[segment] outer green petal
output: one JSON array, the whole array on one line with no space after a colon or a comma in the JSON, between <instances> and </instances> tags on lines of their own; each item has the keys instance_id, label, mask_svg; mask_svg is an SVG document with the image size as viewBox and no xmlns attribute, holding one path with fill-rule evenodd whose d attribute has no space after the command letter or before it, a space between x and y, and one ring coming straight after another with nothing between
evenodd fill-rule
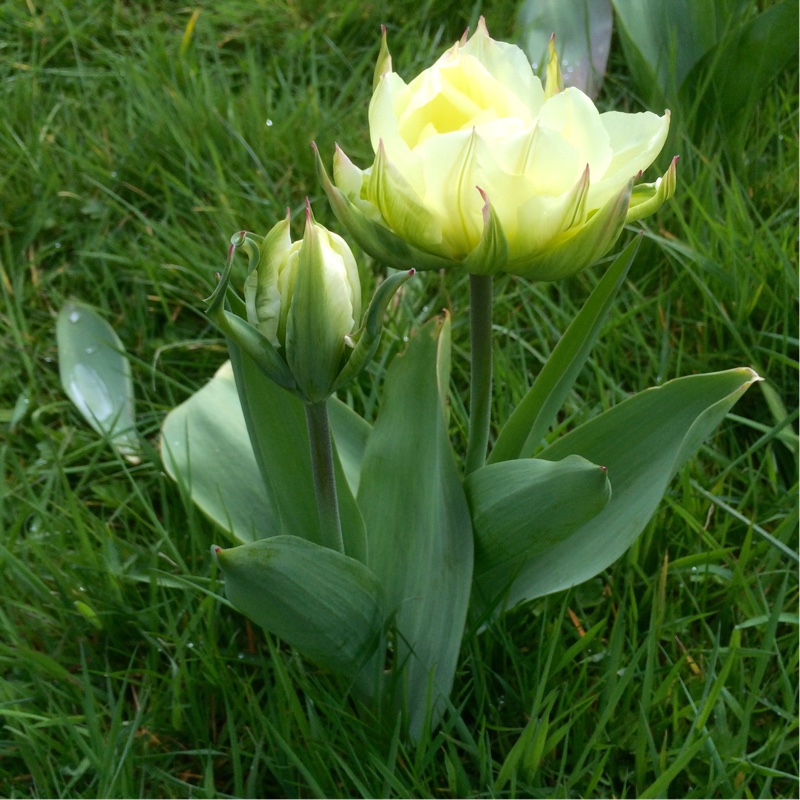
<instances>
[{"instance_id":1,"label":"outer green petal","mask_svg":"<svg viewBox=\"0 0 800 800\"><path fill-rule=\"evenodd\" d=\"M388 266L402 270L407 270L412 267L420 271L446 269L455 265L453 261L414 248L386 227L370 218L348 198L347 194L331 182L322 162L318 151L315 146L317 173L336 217L362 249L376 260Z\"/></svg>"},{"instance_id":2,"label":"outer green petal","mask_svg":"<svg viewBox=\"0 0 800 800\"><path fill-rule=\"evenodd\" d=\"M629 183L617 196L575 231L569 230L552 241L549 246L531 256L511 260L504 270L508 273L535 280L550 281L568 277L582 270L607 253L617 240L624 226L633 183Z\"/></svg>"},{"instance_id":3,"label":"outer green petal","mask_svg":"<svg viewBox=\"0 0 800 800\"><path fill-rule=\"evenodd\" d=\"M483 232L479 243L473 251L461 262L464 269L473 274L480 275L494 274L503 270L508 260L509 246L500 221L485 193L479 189L485 202L482 210L484 223Z\"/></svg>"},{"instance_id":4,"label":"outer green petal","mask_svg":"<svg viewBox=\"0 0 800 800\"><path fill-rule=\"evenodd\" d=\"M587 165L580 177L570 189L559 196L549 196L535 195L520 205L517 211L517 230L509 234L513 243L511 259L513 262L517 254L538 253L543 247L547 247L555 238L586 222L586 198L590 181L590 173Z\"/></svg>"},{"instance_id":5,"label":"outer green petal","mask_svg":"<svg viewBox=\"0 0 800 800\"><path fill-rule=\"evenodd\" d=\"M654 183L638 185L633 190L626 218L626 224L636 221L652 214L668 199L672 197L675 191L677 183L677 165L678 157L676 156L663 176Z\"/></svg>"},{"instance_id":6,"label":"outer green petal","mask_svg":"<svg viewBox=\"0 0 800 800\"><path fill-rule=\"evenodd\" d=\"M341 257L324 244L324 232L315 224L307 210L307 222L299 257L296 285L287 321L286 344L287 360L299 389L310 402L324 401L331 394L334 381L339 372L345 345L344 337L352 331L354 324L352 302L345 279L346 273Z\"/></svg>"},{"instance_id":7,"label":"outer green petal","mask_svg":"<svg viewBox=\"0 0 800 800\"><path fill-rule=\"evenodd\" d=\"M280 347L278 335L281 305L281 299L278 283L278 264L283 262L291 247L289 208L287 209L285 218L272 228L259 246L260 256L256 273L256 289L252 304L259 330L267 337L274 347ZM250 311L250 302L248 302L248 315Z\"/></svg>"},{"instance_id":8,"label":"outer green petal","mask_svg":"<svg viewBox=\"0 0 800 800\"><path fill-rule=\"evenodd\" d=\"M442 248L442 227L439 221L426 209L421 200L410 184L388 158L382 141L380 143L370 175L365 175L365 197L378 208L389 227L403 237L421 245L426 250L432 251Z\"/></svg>"}]
</instances>

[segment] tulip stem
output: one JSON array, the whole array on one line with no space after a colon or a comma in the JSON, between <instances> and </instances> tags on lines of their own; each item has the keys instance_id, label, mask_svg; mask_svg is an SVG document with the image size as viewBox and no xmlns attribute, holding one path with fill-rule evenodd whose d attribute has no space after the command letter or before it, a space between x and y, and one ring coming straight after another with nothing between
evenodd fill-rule
<instances>
[{"instance_id":1,"label":"tulip stem","mask_svg":"<svg viewBox=\"0 0 800 800\"><path fill-rule=\"evenodd\" d=\"M492 276L470 274L470 350L471 368L470 391L470 415L465 469L468 474L485 465L489 437L492 385Z\"/></svg>"},{"instance_id":2,"label":"tulip stem","mask_svg":"<svg viewBox=\"0 0 800 800\"><path fill-rule=\"evenodd\" d=\"M344 554L344 546L339 511L334 468L332 440L326 401L306 403L305 408L310 445L312 469L321 534L321 544Z\"/></svg>"}]
</instances>

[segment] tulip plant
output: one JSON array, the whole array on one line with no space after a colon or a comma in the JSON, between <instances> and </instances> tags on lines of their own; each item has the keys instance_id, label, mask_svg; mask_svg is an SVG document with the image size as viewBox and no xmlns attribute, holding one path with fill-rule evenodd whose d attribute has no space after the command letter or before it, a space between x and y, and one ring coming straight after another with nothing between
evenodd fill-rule
<instances>
[{"instance_id":1,"label":"tulip plant","mask_svg":"<svg viewBox=\"0 0 800 800\"><path fill-rule=\"evenodd\" d=\"M227 339L231 358L210 383L169 415L163 427L162 451L166 467L204 511L229 534L231 547L212 546L231 604L322 667L346 676L360 707L389 720L402 717L412 739L445 713L465 627L479 628L512 606L583 582L607 567L629 547L652 516L669 481L757 376L748 368L680 378L630 398L555 440L547 433L583 365L634 257L638 238L614 259L516 410L505 421L491 418L492 343L491 330L492 276L500 271L543 282L566 278L608 254L627 224L654 212L676 189L676 162L653 184L637 182L666 142L670 114L602 112L577 88L563 90L553 43L544 87L517 46L491 40L482 19L473 36L456 44L408 85L393 70L384 32L368 115L375 162L362 171L336 148L331 179L318 152L318 174L337 219L360 248L394 271L365 304L354 257L344 240L316 223L307 205L303 239L291 242L288 214L263 237L243 231L233 237L226 268L207 310ZM421 327L387 369L377 419L368 423L336 397L336 391L363 370L377 351L385 309L398 288L417 271L464 269L470 274L471 378L467 452L455 453L449 436L450 318L446 312ZM236 251L246 253L250 268L240 292L230 285Z\"/></svg>"}]
</instances>

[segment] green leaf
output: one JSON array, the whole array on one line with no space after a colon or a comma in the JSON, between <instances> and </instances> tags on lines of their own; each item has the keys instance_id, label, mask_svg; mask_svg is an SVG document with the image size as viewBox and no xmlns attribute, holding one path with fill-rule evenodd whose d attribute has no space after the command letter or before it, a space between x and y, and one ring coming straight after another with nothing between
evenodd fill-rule
<instances>
[{"instance_id":1,"label":"green leaf","mask_svg":"<svg viewBox=\"0 0 800 800\"><path fill-rule=\"evenodd\" d=\"M385 619L380 580L362 563L336 551L293 536L276 536L225 550L214 546L212 550L224 575L226 595L233 605L252 620L295 647L307 658L336 672L352 677L378 646Z\"/></svg>"},{"instance_id":2,"label":"green leaf","mask_svg":"<svg viewBox=\"0 0 800 800\"><path fill-rule=\"evenodd\" d=\"M168 475L187 488L195 504L238 542L250 542L274 534L278 529L278 514L261 478L240 406L230 362L225 362L209 383L168 414L162 426L161 445L162 460Z\"/></svg>"},{"instance_id":3,"label":"green leaf","mask_svg":"<svg viewBox=\"0 0 800 800\"><path fill-rule=\"evenodd\" d=\"M261 477L242 412L230 362L226 362L208 384L168 414L162 426L161 449L165 468L171 477L186 486L195 504L238 542L245 543L279 533L279 518L275 498ZM352 494L357 491L362 457L371 426L335 397L328 401L329 418L343 472Z\"/></svg>"},{"instance_id":4,"label":"green leaf","mask_svg":"<svg viewBox=\"0 0 800 800\"><path fill-rule=\"evenodd\" d=\"M387 374L382 406L365 451L358 497L369 537L369 564L385 588L389 617L394 616L397 634L395 670L404 670L411 736L417 738L426 724L439 720L451 689L467 612L473 564L473 544L469 510L449 441L439 382L449 358L449 319L431 321L412 338L405 352L394 359ZM431 688L434 706L429 706Z\"/></svg>"},{"instance_id":5,"label":"green leaf","mask_svg":"<svg viewBox=\"0 0 800 800\"><path fill-rule=\"evenodd\" d=\"M676 98L677 92L699 60L714 47L731 27L738 24L746 6L752 5L751 0L707 0L700 2L693 0L612 0L616 17L617 27L629 67L638 91L649 107L660 110Z\"/></svg>"},{"instance_id":6,"label":"green leaf","mask_svg":"<svg viewBox=\"0 0 800 800\"><path fill-rule=\"evenodd\" d=\"M558 591L588 580L613 562L633 543L656 509L673 475L718 425L733 405L749 386L760 378L748 367L721 372L680 378L635 395L571 432L540 453L539 458L558 461L574 454L606 467L613 491L612 498L605 508L571 535L540 553L526 570L524 582L515 581L507 601L509 608L516 603Z\"/></svg>"},{"instance_id":7,"label":"green leaf","mask_svg":"<svg viewBox=\"0 0 800 800\"><path fill-rule=\"evenodd\" d=\"M607 270L590 296L561 339L528 393L506 422L488 459L489 464L530 456L536 451L573 385L599 333L606 316L632 263L641 240L640 235L624 249Z\"/></svg>"},{"instance_id":8,"label":"green leaf","mask_svg":"<svg viewBox=\"0 0 800 800\"><path fill-rule=\"evenodd\" d=\"M794 0L784 0L738 25L732 33L721 41L717 49L701 61L698 70L710 69L712 74L707 78L710 91L717 99L717 105L712 104L714 121L719 120L730 129L740 128L742 122L751 119L750 109L763 95L764 90L788 64L797 62L798 44L798 3ZM695 87L686 85L687 93Z\"/></svg>"},{"instance_id":9,"label":"green leaf","mask_svg":"<svg viewBox=\"0 0 800 800\"><path fill-rule=\"evenodd\" d=\"M89 306L76 302L69 302L61 310L57 319L56 329L61 383L66 393L94 430L107 437L115 448L132 463L139 463L139 443L134 420L134 401L130 364L121 341L112 327Z\"/></svg>"},{"instance_id":10,"label":"green leaf","mask_svg":"<svg viewBox=\"0 0 800 800\"><path fill-rule=\"evenodd\" d=\"M501 610L499 604L515 580L525 585L528 564L535 573L537 557L568 537L605 507L612 495L606 469L575 455L556 462L533 459L512 460L484 467L466 477L465 486L471 511L475 542L475 562L472 607L478 612Z\"/></svg>"}]
</instances>

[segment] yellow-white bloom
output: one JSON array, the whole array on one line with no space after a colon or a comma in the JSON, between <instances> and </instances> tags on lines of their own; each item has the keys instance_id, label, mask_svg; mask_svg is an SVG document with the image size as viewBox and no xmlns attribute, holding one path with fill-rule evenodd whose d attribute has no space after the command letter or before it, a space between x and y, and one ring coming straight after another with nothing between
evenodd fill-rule
<instances>
[{"instance_id":1,"label":"yellow-white bloom","mask_svg":"<svg viewBox=\"0 0 800 800\"><path fill-rule=\"evenodd\" d=\"M407 84L393 71L384 39L369 115L371 141L377 158L371 167L361 171L337 147L332 184L319 163L324 185L337 215L364 249L377 258L397 266L412 264L423 270L459 264L479 274L501 271L549 281L576 272L609 251L625 224L653 212L675 189L675 163L657 183L632 188L634 180L653 162L667 139L669 112L660 117L651 113L599 112L589 97L574 87L560 92L557 59L553 46L546 88L534 74L525 54L518 47L491 39L482 18L474 35L453 45L436 63Z\"/></svg>"}]
</instances>

